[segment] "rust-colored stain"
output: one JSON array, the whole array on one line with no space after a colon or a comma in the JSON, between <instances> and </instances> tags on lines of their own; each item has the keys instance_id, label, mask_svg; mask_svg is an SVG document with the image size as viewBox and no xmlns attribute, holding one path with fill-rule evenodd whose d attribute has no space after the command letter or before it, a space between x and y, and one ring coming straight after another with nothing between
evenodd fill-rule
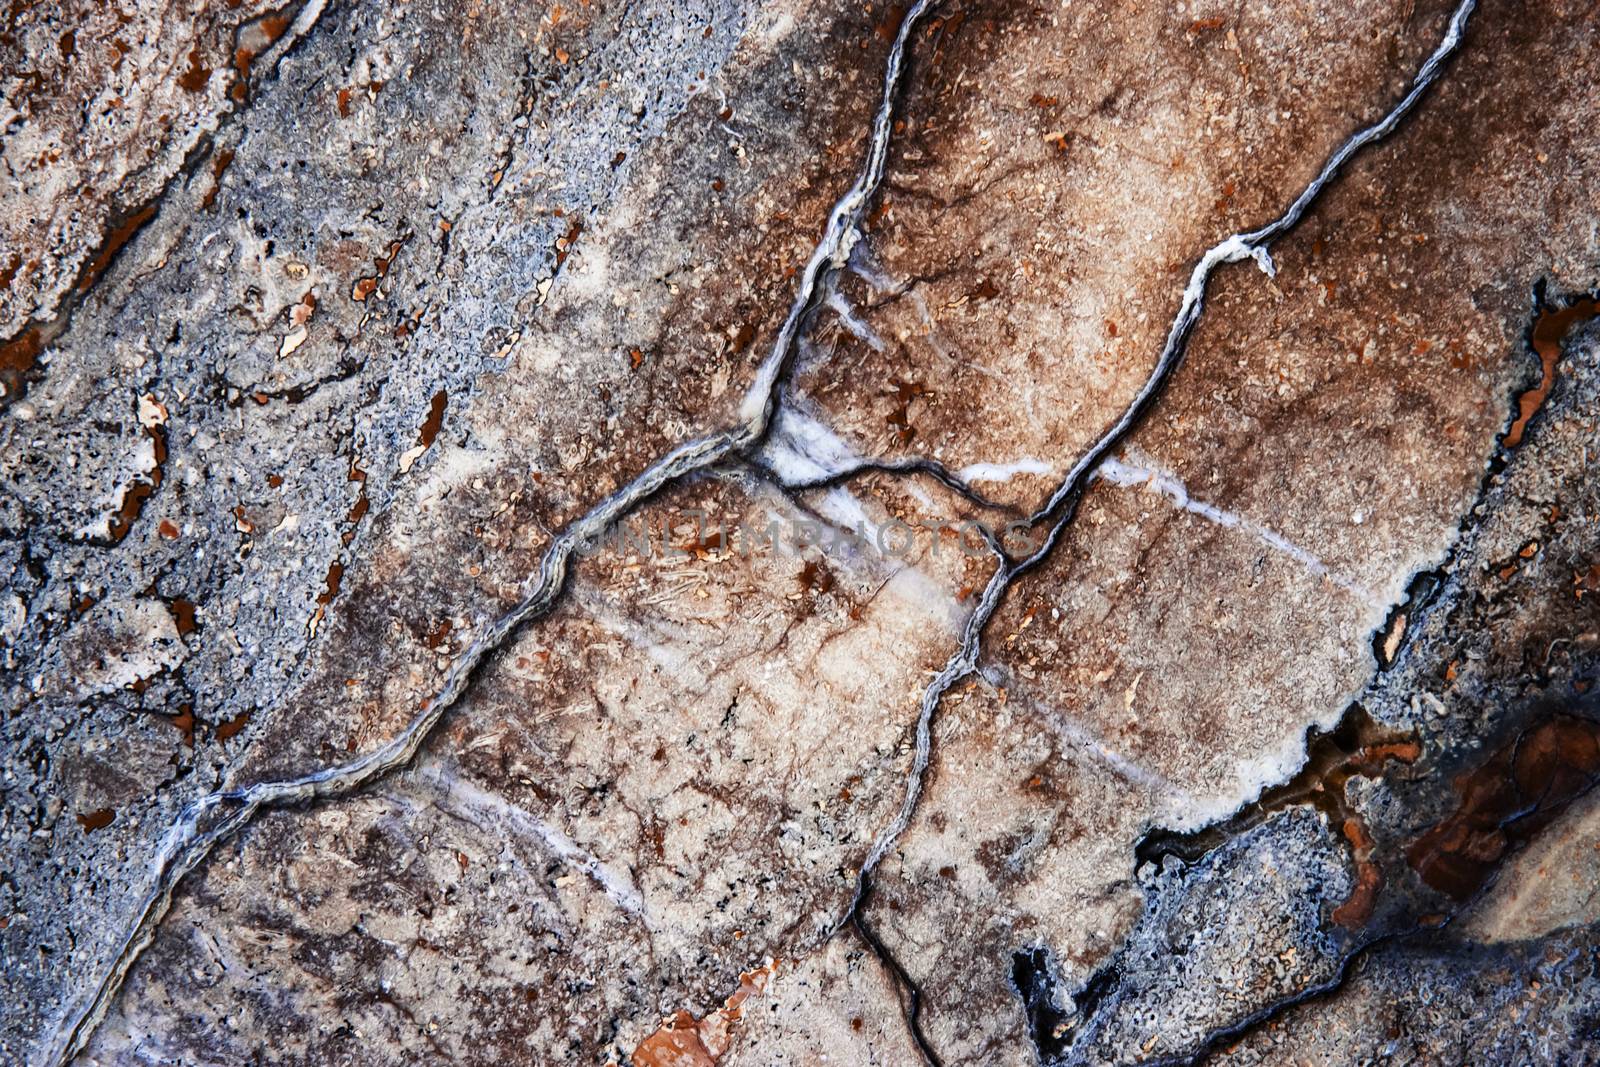
<instances>
[{"instance_id":1,"label":"rust-colored stain","mask_svg":"<svg viewBox=\"0 0 1600 1067\"><path fill-rule=\"evenodd\" d=\"M155 464L147 475L134 481L125 492L117 512L111 518L108 529L110 542L117 545L126 537L141 514L147 501L162 483L164 476L164 465L167 459L167 441L164 423L153 423L143 427L152 442Z\"/></svg>"},{"instance_id":2,"label":"rust-colored stain","mask_svg":"<svg viewBox=\"0 0 1600 1067\"><path fill-rule=\"evenodd\" d=\"M570 222L569 227L565 235L556 241L556 251L555 264L557 271L561 268L571 253L583 229L582 223L575 219Z\"/></svg>"},{"instance_id":3,"label":"rust-colored stain","mask_svg":"<svg viewBox=\"0 0 1600 1067\"><path fill-rule=\"evenodd\" d=\"M909 443L915 436L917 431L911 424L909 414L910 405L914 400L930 396L930 392L919 383L893 380L894 396L897 406L885 420L894 428L897 440L902 444Z\"/></svg>"},{"instance_id":4,"label":"rust-colored stain","mask_svg":"<svg viewBox=\"0 0 1600 1067\"><path fill-rule=\"evenodd\" d=\"M698 1020L690 1012L681 1010L664 1020L660 1028L640 1042L631 1057L632 1067L713 1067L732 1045L733 1030L742 1017L744 1004L751 996L763 993L778 961L772 961L764 966L742 974L738 990L726 1000L723 1007Z\"/></svg>"},{"instance_id":5,"label":"rust-colored stain","mask_svg":"<svg viewBox=\"0 0 1600 1067\"><path fill-rule=\"evenodd\" d=\"M443 619L434 630L425 635L424 641L428 648L437 649L444 645L452 629L452 622L448 619Z\"/></svg>"},{"instance_id":6,"label":"rust-colored stain","mask_svg":"<svg viewBox=\"0 0 1600 1067\"><path fill-rule=\"evenodd\" d=\"M883 16L874 28L875 37L886 43L892 42L895 38L904 19L907 9L906 5L902 3L892 3L885 10Z\"/></svg>"},{"instance_id":7,"label":"rust-colored stain","mask_svg":"<svg viewBox=\"0 0 1600 1067\"><path fill-rule=\"evenodd\" d=\"M290 326L295 327L306 325L314 315L317 305L317 298L313 288L304 294L299 302L291 308L290 317Z\"/></svg>"},{"instance_id":8,"label":"rust-colored stain","mask_svg":"<svg viewBox=\"0 0 1600 1067\"><path fill-rule=\"evenodd\" d=\"M419 431L419 444L425 449L431 446L441 429L448 402L447 390L440 390L432 397L429 413Z\"/></svg>"},{"instance_id":9,"label":"rust-colored stain","mask_svg":"<svg viewBox=\"0 0 1600 1067\"><path fill-rule=\"evenodd\" d=\"M999 296L1001 291L989 278L985 277L980 280L980 283L966 294L970 300L990 300Z\"/></svg>"},{"instance_id":10,"label":"rust-colored stain","mask_svg":"<svg viewBox=\"0 0 1600 1067\"><path fill-rule=\"evenodd\" d=\"M834 583L833 573L820 563L813 561L808 561L803 566L798 578L799 583L804 591L811 592L826 593L832 590Z\"/></svg>"},{"instance_id":11,"label":"rust-colored stain","mask_svg":"<svg viewBox=\"0 0 1600 1067\"><path fill-rule=\"evenodd\" d=\"M346 521L349 526L341 535L342 543L348 545L354 540L355 534L354 526L367 514L370 508L370 499L365 488L366 472L358 466L359 460L354 460L348 475L348 480L354 483L361 484L362 488L357 499L348 513Z\"/></svg>"},{"instance_id":12,"label":"rust-colored stain","mask_svg":"<svg viewBox=\"0 0 1600 1067\"><path fill-rule=\"evenodd\" d=\"M18 394L26 375L34 369L45 344L45 339L39 327L31 325L18 335L0 346L0 380L6 397L12 397Z\"/></svg>"},{"instance_id":13,"label":"rust-colored stain","mask_svg":"<svg viewBox=\"0 0 1600 1067\"><path fill-rule=\"evenodd\" d=\"M710 558L710 553L724 550L726 546L723 532L715 531L703 537L691 537L684 543L674 546L679 553L686 556L693 556L697 559L703 561Z\"/></svg>"},{"instance_id":14,"label":"rust-colored stain","mask_svg":"<svg viewBox=\"0 0 1600 1067\"><path fill-rule=\"evenodd\" d=\"M213 732L215 737L220 741L226 741L242 731L248 724L252 716L252 712L246 711L231 719L217 725Z\"/></svg>"},{"instance_id":15,"label":"rust-colored stain","mask_svg":"<svg viewBox=\"0 0 1600 1067\"><path fill-rule=\"evenodd\" d=\"M212 71L210 67L206 66L201 55L200 47L197 42L191 49L188 58L189 66L187 71L178 78L178 85L189 93L200 93L206 88Z\"/></svg>"},{"instance_id":16,"label":"rust-colored stain","mask_svg":"<svg viewBox=\"0 0 1600 1067\"><path fill-rule=\"evenodd\" d=\"M86 832L92 832L103 828L109 825L114 821L115 815L112 809L106 808L87 813L81 813L76 816L77 820Z\"/></svg>"},{"instance_id":17,"label":"rust-colored stain","mask_svg":"<svg viewBox=\"0 0 1600 1067\"><path fill-rule=\"evenodd\" d=\"M157 214L158 205L153 202L123 218L112 228L95 257L84 270L78 282L77 291L81 294L87 292L109 266L117 253Z\"/></svg>"},{"instance_id":18,"label":"rust-colored stain","mask_svg":"<svg viewBox=\"0 0 1600 1067\"><path fill-rule=\"evenodd\" d=\"M1453 783L1460 801L1455 811L1415 841L1407 851L1408 862L1427 885L1461 902L1477 892L1514 848L1528 841L1594 785L1600 774L1600 723L1562 713L1520 733L1476 768L1458 775Z\"/></svg>"},{"instance_id":19,"label":"rust-colored stain","mask_svg":"<svg viewBox=\"0 0 1600 1067\"><path fill-rule=\"evenodd\" d=\"M171 724L180 731L184 745L192 749L195 744L196 721L192 706L187 704L180 706L179 713L170 719Z\"/></svg>"},{"instance_id":20,"label":"rust-colored stain","mask_svg":"<svg viewBox=\"0 0 1600 1067\"><path fill-rule=\"evenodd\" d=\"M249 96L248 81L254 61L282 36L291 24L288 16L280 13L270 13L243 26L237 32L232 64L237 75L229 95L237 102L244 102Z\"/></svg>"},{"instance_id":21,"label":"rust-colored stain","mask_svg":"<svg viewBox=\"0 0 1600 1067\"><path fill-rule=\"evenodd\" d=\"M404 241L392 241L386 254L374 257L375 275L360 278L353 284L351 296L355 302L363 302L377 290L380 282L387 274L399 251L403 247Z\"/></svg>"},{"instance_id":22,"label":"rust-colored stain","mask_svg":"<svg viewBox=\"0 0 1600 1067\"><path fill-rule=\"evenodd\" d=\"M203 210L208 210L213 207L221 187L221 178L235 157L235 151L231 149L221 149L216 152L213 158L211 167L213 182L210 188L203 196L201 206Z\"/></svg>"},{"instance_id":23,"label":"rust-colored stain","mask_svg":"<svg viewBox=\"0 0 1600 1067\"><path fill-rule=\"evenodd\" d=\"M191 601L181 598L175 598L167 604L169 612L172 616L177 632L181 637L195 632L198 628L196 617L196 605Z\"/></svg>"},{"instance_id":24,"label":"rust-colored stain","mask_svg":"<svg viewBox=\"0 0 1600 1067\"><path fill-rule=\"evenodd\" d=\"M1545 402L1554 384L1556 368L1560 360L1563 340L1573 328L1600 315L1600 303L1593 299L1582 299L1561 310L1543 310L1535 322L1531 332L1531 343L1541 362L1541 378L1539 383L1518 397L1518 414L1504 440L1506 447L1515 447L1521 443L1529 422Z\"/></svg>"},{"instance_id":25,"label":"rust-colored stain","mask_svg":"<svg viewBox=\"0 0 1600 1067\"><path fill-rule=\"evenodd\" d=\"M325 591L317 596L317 603L325 606L338 596L344 570L344 565L336 561L330 564L325 580Z\"/></svg>"}]
</instances>

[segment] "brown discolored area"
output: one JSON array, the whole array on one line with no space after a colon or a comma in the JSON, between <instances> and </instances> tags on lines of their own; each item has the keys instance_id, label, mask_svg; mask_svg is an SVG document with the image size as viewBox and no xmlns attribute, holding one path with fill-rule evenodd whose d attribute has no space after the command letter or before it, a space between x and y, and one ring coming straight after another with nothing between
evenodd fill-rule
<instances>
[{"instance_id":1,"label":"brown discolored area","mask_svg":"<svg viewBox=\"0 0 1600 1067\"><path fill-rule=\"evenodd\" d=\"M183 705L177 714L171 717L170 721L173 727L179 730L184 745L192 749L195 744L197 721L191 705Z\"/></svg>"},{"instance_id":2,"label":"brown discolored area","mask_svg":"<svg viewBox=\"0 0 1600 1067\"><path fill-rule=\"evenodd\" d=\"M1522 731L1477 767L1457 776L1454 783L1459 799L1457 810L1417 839L1406 851L1408 862L1427 885L1459 901L1467 900L1485 884L1512 850L1528 841L1594 785L1600 773L1600 723L1568 714L1560 714Z\"/></svg>"},{"instance_id":3,"label":"brown discolored area","mask_svg":"<svg viewBox=\"0 0 1600 1067\"><path fill-rule=\"evenodd\" d=\"M154 458L154 465L147 474L134 480L123 493L120 504L109 520L108 527L110 544L118 544L127 536L141 515L147 502L163 482L167 457L167 443L165 427L159 423L144 426L144 431L152 442Z\"/></svg>"},{"instance_id":4,"label":"brown discolored area","mask_svg":"<svg viewBox=\"0 0 1600 1067\"><path fill-rule=\"evenodd\" d=\"M755 970L741 973L739 987L725 1002L723 1007L698 1020L688 1011L680 1011L667 1018L659 1029L639 1043L630 1057L632 1067L712 1067L729 1049L733 1036L733 1029L743 1016L745 1003L750 997L762 994L777 965L775 961Z\"/></svg>"},{"instance_id":5,"label":"brown discolored area","mask_svg":"<svg viewBox=\"0 0 1600 1067\"><path fill-rule=\"evenodd\" d=\"M1516 416L1504 439L1506 447L1517 447L1521 442L1529 422L1543 406L1554 384L1557 367L1561 358L1563 341L1572 330L1600 314L1600 302L1585 297L1558 309L1543 309L1530 330L1529 341L1540 362L1540 383L1518 396Z\"/></svg>"},{"instance_id":6,"label":"brown discolored area","mask_svg":"<svg viewBox=\"0 0 1600 1067\"><path fill-rule=\"evenodd\" d=\"M429 412L418 432L418 442L423 449L430 448L442 427L448 401L448 396L446 390L440 390L431 399ZM351 521L356 521L360 516L354 516Z\"/></svg>"},{"instance_id":7,"label":"brown discolored area","mask_svg":"<svg viewBox=\"0 0 1600 1067\"><path fill-rule=\"evenodd\" d=\"M716 1003L746 959L819 938L809 922L848 892L848 872L901 787L912 708L962 616L941 594L975 579L941 572L918 599L831 560L744 572L726 565L727 544L673 524L667 544L691 549L682 562L584 560L558 615L524 629L423 756L429 783L398 776L367 795L270 819L240 841L241 867L216 864L166 930L124 1017L199 1058L225 1059L267 1026L295 1044L282 1058L315 1063L365 1055L500 1062L532 1046L602 1060L594 1033L639 1037L664 1005ZM742 154L692 170L723 138L704 99L668 145L628 146L624 208L558 216L514 150L498 185L512 218L554 218L560 285L526 295L526 338L452 403L449 458L400 481L369 422L339 427L368 451L379 525L326 582L348 605L306 653L309 690L261 711L246 778L326 764L390 738L446 669L433 643L465 643L520 593L548 536L674 441L720 424L786 301L824 208L858 159L861 101L875 91L882 10L812 53L785 41L756 94L737 91ZM912 350L895 365L825 316L816 376L860 374L829 397L869 444L943 447L960 460L1004 462L1026 453L1059 465L1140 380L1175 293L1166 286L1207 239L1275 199L1386 82L1376 73L1310 80L1326 101L1275 97L1281 55L1414 58L1364 23L1329 42L1257 40L1280 23L1304 39L1316 20L1218 23L1102 8L1109 30L1072 22L1084 7L977 27L983 54L913 103L939 131L908 146L874 235L901 231L896 264L961 342L960 360L992 362L993 377ZM1371 627L1322 577L1146 494L1096 488L1053 568L1030 575L989 649L1016 677L964 686L938 729L932 780L899 883L880 898L915 973L940 984L929 1002L977 1062L1023 1062L1026 1036L1008 1030L1004 962L1024 936L1057 947L1068 980L1109 952L1127 921L1129 842L1165 809L1145 795L1172 778L1213 806L1237 785L1227 770L1345 705ZM1349 500L1478 469L1474 421L1426 459L1392 428L1427 411L1451 423L1500 381L1427 387L1449 345L1402 337L1396 362L1308 382L1296 362L1337 368L1365 316L1400 334L1407 289L1412 235L1392 220L1379 241L1362 215L1308 257L1288 241L1272 286L1241 266L1216 305L1226 316L1201 363L1154 420L1195 494L1261 523L1283 523L1310 552L1389 559L1361 574L1382 596L1456 517L1447 491L1388 523L1343 533ZM840 1001L838 983L804 987L807 1034L865 1033L883 1057L901 1030L892 995ZM190 929L214 925L249 973L281 976L282 1002L258 1009L235 972L198 997ZM1121 59L1104 83L1059 69L1050 85L983 76L1008 50ZM642 924L583 861L562 872L547 827L634 882L651 918ZM1128 233L1007 262L1052 215L1073 220L1065 245L1109 220ZM886 298L872 327L909 350L926 337L909 293ZM1311 789L1417 753L1402 739L1359 747ZM379 390L368 373L331 408L377 419L406 381L399 372ZM1121 191L1183 224L1143 250L1142 213L1082 209ZM977 50L954 13L923 37L916 64ZM957 109L987 84L1032 118L1001 124ZM403 448L438 379L417 377L391 425ZM1355 921L1377 895L1377 874L1365 868L1334 918ZM334 523L363 520L366 494L347 513L338 459L326 465ZM1354 314L1319 310L1365 270L1377 278ZM484 232L484 212L446 199L428 208L462 219L462 245ZM782 116L833 100L838 112L760 141ZM397 229L359 236L357 268L322 278L336 292ZM1151 97L1206 76L1213 96L1144 107ZM974 138L987 129L1041 157L996 159ZM1219 160L1271 159L1265 193ZM492 890L472 854L525 865ZM1175 164L1164 149L1188 129L1219 130ZM317 1030L329 1018L355 1021L367 1051ZM1282 136L1254 137L1255 114L1296 115ZM751 1063L778 1061L803 1037L750 1046ZM674 1033L708 1053L692 1011L675 1017ZM908 510L905 498L879 483L863 506ZM305 569L295 608L316 593L326 553ZM786 92L781 79L822 62L828 77ZM938 168L952 162L970 169L955 199L928 203L956 185ZM1359 854L1371 844L1360 820L1335 824ZM214 1004L240 1004L243 1030L218 1025ZM785 93L782 107L747 118L748 99ZM1081 200L1026 213L1039 196L1073 190ZM274 408L245 406L246 432L260 434ZM691 183L726 194L723 208L681 193ZM1453 322L1462 312L1430 290L1422 303ZM1150 64L1149 29L1177 60ZM1484 334L1471 343L1485 364L1500 355ZM283 494L290 501L312 477L309 461ZM1326 458L1354 473L1329 480L1315 463ZM1042 426L1030 426L1024 403L1038 396ZM1138 278L1096 268L1142 263ZM1251 442L1288 442L1264 459ZM257 561L274 535L259 522ZM1409 28L1433 29L1426 4Z\"/></svg>"},{"instance_id":8,"label":"brown discolored area","mask_svg":"<svg viewBox=\"0 0 1600 1067\"><path fill-rule=\"evenodd\" d=\"M154 218L159 208L159 204L151 203L134 211L113 226L95 256L86 267L79 280L77 290L81 295L90 289L109 266L119 251L138 234L140 230Z\"/></svg>"},{"instance_id":9,"label":"brown discolored area","mask_svg":"<svg viewBox=\"0 0 1600 1067\"><path fill-rule=\"evenodd\" d=\"M191 48L188 57L188 69L176 79L180 87L191 93L200 93L207 87L212 71L205 63L198 43Z\"/></svg>"},{"instance_id":10,"label":"brown discolored area","mask_svg":"<svg viewBox=\"0 0 1600 1067\"><path fill-rule=\"evenodd\" d=\"M0 344L0 388L5 398L10 399L19 393L29 374L34 370L45 343L44 335L38 325L29 325L16 336Z\"/></svg>"},{"instance_id":11,"label":"brown discolored area","mask_svg":"<svg viewBox=\"0 0 1600 1067\"><path fill-rule=\"evenodd\" d=\"M86 833L102 829L108 826L114 821L115 815L112 809L99 809L94 811L77 815L76 818Z\"/></svg>"},{"instance_id":12,"label":"brown discolored area","mask_svg":"<svg viewBox=\"0 0 1600 1067\"><path fill-rule=\"evenodd\" d=\"M220 741L226 741L239 733L248 725L254 713L247 711L218 724L213 729L213 736Z\"/></svg>"},{"instance_id":13,"label":"brown discolored area","mask_svg":"<svg viewBox=\"0 0 1600 1067\"><path fill-rule=\"evenodd\" d=\"M175 626L179 635L184 636L193 633L198 629L196 605L191 601L181 598L174 598L168 602L168 609L173 618Z\"/></svg>"},{"instance_id":14,"label":"brown discolored area","mask_svg":"<svg viewBox=\"0 0 1600 1067\"><path fill-rule=\"evenodd\" d=\"M216 150L211 164L212 186L204 195L201 201L201 209L208 210L213 209L218 194L221 188L221 179L235 157L235 151L230 148Z\"/></svg>"},{"instance_id":15,"label":"brown discolored area","mask_svg":"<svg viewBox=\"0 0 1600 1067\"><path fill-rule=\"evenodd\" d=\"M239 103L248 101L252 66L255 60L277 42L292 23L287 12L295 9L292 5L280 11L271 12L241 26L235 33L235 45L232 57L233 68L237 76L229 91L230 98Z\"/></svg>"}]
</instances>

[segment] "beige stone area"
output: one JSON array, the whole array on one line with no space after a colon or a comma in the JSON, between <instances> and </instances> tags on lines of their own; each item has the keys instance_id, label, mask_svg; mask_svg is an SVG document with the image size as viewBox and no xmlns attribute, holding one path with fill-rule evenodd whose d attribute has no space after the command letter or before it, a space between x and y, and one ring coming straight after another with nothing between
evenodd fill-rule
<instances>
[{"instance_id":1,"label":"beige stone area","mask_svg":"<svg viewBox=\"0 0 1600 1067\"><path fill-rule=\"evenodd\" d=\"M1592 924L1600 919L1600 823L1600 801L1590 798L1579 802L1538 837L1529 847L1513 856L1500 873L1494 886L1462 924L1462 936L1478 941L1520 941L1541 937L1563 928Z\"/></svg>"},{"instance_id":2,"label":"beige stone area","mask_svg":"<svg viewBox=\"0 0 1600 1067\"><path fill-rule=\"evenodd\" d=\"M1047 470L994 490L1032 506L1133 396L1160 349L1192 266L1205 250L1234 232L1261 226L1287 207L1331 151L1361 125L1379 119L1439 37L1447 6L1346 5L1334 10L1251 5L1150 16L1134 6L1016 4L969 12L936 35L911 95L881 206L846 293L874 342L837 328L835 343L853 356L801 379L867 452L933 454L954 467L1033 460ZM929 393L911 407L912 441L889 426L895 382L914 383Z\"/></svg>"},{"instance_id":3,"label":"beige stone area","mask_svg":"<svg viewBox=\"0 0 1600 1067\"><path fill-rule=\"evenodd\" d=\"M411 1054L487 1063L532 1046L582 1058L632 1046L679 1006L706 1011L762 960L832 953L827 936L849 906L853 868L903 792L905 730L927 672L951 651L962 610L955 593L976 560L926 539L907 560L826 548L761 547L743 536L772 522L786 539L809 518L822 538L835 528L756 480L681 491L646 509L584 564L559 614L519 637L414 768L370 798L318 812L275 816L211 869L168 922L119 1023L103 1031L100 1055L111 1060L161 1034L157 1047L181 1050L233 1003L293 1024L306 1058L333 1054L358 1037L319 1026L349 997L370 1005L348 1024ZM880 1005L870 1014L881 1031L895 1016ZM241 965L208 971L207 952ZM236 1021L248 1032L267 1021L264 1014ZM231 935L214 930L224 916L237 916Z\"/></svg>"}]
</instances>

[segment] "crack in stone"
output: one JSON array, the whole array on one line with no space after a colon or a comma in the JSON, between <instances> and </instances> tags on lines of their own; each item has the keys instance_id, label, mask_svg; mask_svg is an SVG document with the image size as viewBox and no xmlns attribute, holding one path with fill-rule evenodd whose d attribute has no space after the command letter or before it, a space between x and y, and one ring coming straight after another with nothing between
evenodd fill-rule
<instances>
[{"instance_id":1,"label":"crack in stone","mask_svg":"<svg viewBox=\"0 0 1600 1067\"><path fill-rule=\"evenodd\" d=\"M152 863L153 885L145 895L113 961L88 1000L57 1033L47 1062L64 1067L82 1051L106 1014L135 962L149 946L181 880L205 860L215 846L248 824L259 811L317 802L348 795L409 764L447 711L460 700L480 668L524 623L549 613L564 592L573 555L602 536L614 524L669 484L761 446L774 422L802 328L826 288L825 279L844 267L860 236L859 225L882 180L910 35L933 1L918 0L903 17L887 57L881 97L870 132L867 156L853 184L831 209L825 230L805 267L787 315L742 402L736 424L680 444L656 459L630 482L565 527L546 548L533 585L512 608L493 621L452 663L441 686L400 734L356 759L294 778L217 791L187 805L162 839ZM204 821L225 811L204 829Z\"/></svg>"},{"instance_id":2,"label":"crack in stone","mask_svg":"<svg viewBox=\"0 0 1600 1067\"><path fill-rule=\"evenodd\" d=\"M1507 443L1510 428L1520 416L1520 400L1513 397L1499 443L1485 467L1472 503L1464 509L1452 542L1440 563L1413 575L1405 597L1374 636L1374 654L1380 668L1362 695L1348 707L1338 730L1345 730L1355 723L1358 731L1373 728L1362 708L1367 696L1387 685L1385 674L1399 662L1420 617L1441 603L1453 602L1465 592L1457 568L1483 520L1490 496L1521 442ZM1294 1008L1339 991L1348 981L1356 961L1384 945L1437 936L1471 908L1488 888L1482 887L1434 921L1416 922L1361 938L1340 959L1335 973L1321 982L1264 1004L1241 1018L1207 1031L1190 1051L1138 1062L1140 1067L1171 1067L1199 1063L1225 1042L1237 1041ZM1292 780L1274 787L1232 815L1193 832L1176 833L1155 829L1145 834L1135 846L1136 866L1171 855L1192 864L1222 843L1259 824L1265 804L1277 811L1291 803L1312 802L1306 797L1295 800L1286 794L1305 776L1318 741L1308 734L1308 761ZM1558 314L1585 299L1594 299L1593 291L1551 296L1545 278L1534 284L1528 324L1522 335L1529 356L1542 360L1534 345L1535 330L1545 315ZM1089 1020L1122 980L1116 957L1094 973L1074 999L1076 1019ZM1285 795L1280 803L1268 799L1273 792Z\"/></svg>"},{"instance_id":3,"label":"crack in stone","mask_svg":"<svg viewBox=\"0 0 1600 1067\"><path fill-rule=\"evenodd\" d=\"M833 928L835 933L849 923L864 929L858 918L870 890L872 875L909 825L920 799L930 758L932 720L947 690L976 671L983 633L1011 585L1047 559L1070 523L1094 472L1147 413L1182 360L1189 339L1204 310L1205 293L1212 274L1223 265L1252 259L1270 278L1276 271L1268 250L1271 243L1294 228L1357 152L1391 134L1439 78L1446 63L1457 52L1477 0L1462 0L1452 14L1443 38L1413 78L1410 89L1380 120L1358 131L1341 144L1283 214L1257 229L1231 235L1205 252L1193 269L1160 356L1138 392L1115 421L1074 463L1044 505L1029 518L1030 526L1049 524L1042 545L1019 560L993 545L1000 561L963 628L961 643L924 692L915 725L915 748L902 803L892 821L878 833L857 875L856 889L847 910Z\"/></svg>"}]
</instances>

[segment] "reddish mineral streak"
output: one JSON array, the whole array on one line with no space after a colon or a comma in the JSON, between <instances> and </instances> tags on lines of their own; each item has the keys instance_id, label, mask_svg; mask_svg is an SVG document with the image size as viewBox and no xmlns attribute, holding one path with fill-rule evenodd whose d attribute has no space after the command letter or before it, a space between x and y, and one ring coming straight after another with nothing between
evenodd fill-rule
<instances>
[{"instance_id":1,"label":"reddish mineral streak","mask_svg":"<svg viewBox=\"0 0 1600 1067\"><path fill-rule=\"evenodd\" d=\"M126 537L141 514L147 500L162 483L167 455L166 433L161 424L144 428L152 441L155 463L148 475L134 482L125 493L118 511L109 521L110 542L117 545Z\"/></svg>"},{"instance_id":2,"label":"reddish mineral streak","mask_svg":"<svg viewBox=\"0 0 1600 1067\"><path fill-rule=\"evenodd\" d=\"M1600 314L1600 303L1593 299L1582 299L1563 309L1542 311L1531 330L1531 343L1541 362L1541 379L1539 384L1523 393L1518 400L1519 412L1504 440L1506 447L1516 447L1522 440L1528 423L1543 405L1554 384L1556 366L1560 360L1563 340L1572 329Z\"/></svg>"},{"instance_id":3,"label":"reddish mineral streak","mask_svg":"<svg viewBox=\"0 0 1600 1067\"><path fill-rule=\"evenodd\" d=\"M211 167L213 180L211 188L204 194L201 204L202 209L208 210L213 207L221 187L221 178L235 157L235 151L231 149L222 149L217 152L213 158Z\"/></svg>"},{"instance_id":4,"label":"reddish mineral streak","mask_svg":"<svg viewBox=\"0 0 1600 1067\"><path fill-rule=\"evenodd\" d=\"M448 401L447 391L441 390L432 397L429 413L419 431L419 444L424 448L431 447L441 428Z\"/></svg>"},{"instance_id":5,"label":"reddish mineral streak","mask_svg":"<svg viewBox=\"0 0 1600 1067\"><path fill-rule=\"evenodd\" d=\"M698 1020L688 1011L680 1011L664 1020L660 1028L640 1042L631 1057L632 1067L712 1067L731 1047L733 1029L743 1016L743 1004L750 996L762 993L778 962L772 961L764 966L742 974L739 989L727 999L723 1007Z\"/></svg>"},{"instance_id":6,"label":"reddish mineral streak","mask_svg":"<svg viewBox=\"0 0 1600 1067\"><path fill-rule=\"evenodd\" d=\"M1407 851L1408 862L1427 885L1461 902L1480 890L1511 850L1528 841L1594 785L1600 774L1600 723L1569 715L1558 715L1522 732L1475 769L1459 774L1453 782L1460 801L1455 811L1415 841Z\"/></svg>"},{"instance_id":7,"label":"reddish mineral streak","mask_svg":"<svg viewBox=\"0 0 1600 1067\"><path fill-rule=\"evenodd\" d=\"M330 564L325 580L325 591L317 596L318 605L327 605L338 595L344 570L343 565L337 561Z\"/></svg>"},{"instance_id":8,"label":"reddish mineral streak","mask_svg":"<svg viewBox=\"0 0 1600 1067\"><path fill-rule=\"evenodd\" d=\"M232 719L217 725L213 732L217 740L222 741L228 740L243 730L248 724L253 714L246 710Z\"/></svg>"},{"instance_id":9,"label":"reddish mineral streak","mask_svg":"<svg viewBox=\"0 0 1600 1067\"><path fill-rule=\"evenodd\" d=\"M112 228L96 256L85 269L78 282L77 291L81 294L88 291L110 264L115 256L157 213L158 205L152 202L123 219L120 223Z\"/></svg>"}]
</instances>

